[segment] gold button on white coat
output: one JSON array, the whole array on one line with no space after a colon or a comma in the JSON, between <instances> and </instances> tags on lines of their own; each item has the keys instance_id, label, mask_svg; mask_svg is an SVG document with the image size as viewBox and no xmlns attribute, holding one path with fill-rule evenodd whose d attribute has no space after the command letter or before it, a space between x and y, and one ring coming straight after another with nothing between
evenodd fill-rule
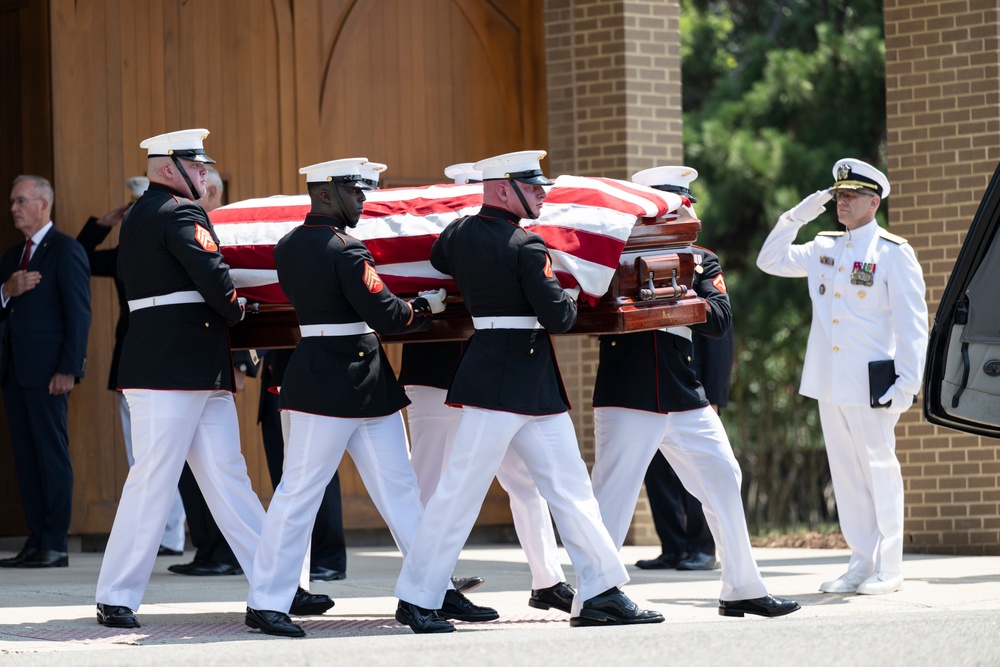
<instances>
[{"instance_id":1,"label":"gold button on white coat","mask_svg":"<svg viewBox=\"0 0 1000 667\"><path fill-rule=\"evenodd\" d=\"M838 352L839 351L839 347L838 346L834 346L833 349L834 352Z\"/></svg>"},{"instance_id":2,"label":"gold button on white coat","mask_svg":"<svg viewBox=\"0 0 1000 667\"><path fill-rule=\"evenodd\" d=\"M840 298L840 293L835 293L835 298Z\"/></svg>"},{"instance_id":3,"label":"gold button on white coat","mask_svg":"<svg viewBox=\"0 0 1000 667\"><path fill-rule=\"evenodd\" d=\"M833 322L834 325L839 324L839 319L834 319Z\"/></svg>"},{"instance_id":4,"label":"gold button on white coat","mask_svg":"<svg viewBox=\"0 0 1000 667\"><path fill-rule=\"evenodd\" d=\"M864 290L860 290L858 293L858 297L863 299L864 298L866 297L866 293Z\"/></svg>"}]
</instances>

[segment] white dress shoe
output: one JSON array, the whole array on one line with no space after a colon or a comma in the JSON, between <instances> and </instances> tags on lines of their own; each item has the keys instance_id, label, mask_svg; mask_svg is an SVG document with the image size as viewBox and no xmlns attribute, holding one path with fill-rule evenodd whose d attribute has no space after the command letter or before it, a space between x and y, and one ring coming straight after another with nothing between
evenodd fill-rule
<instances>
[{"instance_id":1,"label":"white dress shoe","mask_svg":"<svg viewBox=\"0 0 1000 667\"><path fill-rule=\"evenodd\" d=\"M869 579L870 575L850 570L837 579L822 583L819 588L820 592L829 593L845 594L857 592L860 585L864 582Z\"/></svg>"},{"instance_id":2,"label":"white dress shoe","mask_svg":"<svg viewBox=\"0 0 1000 667\"><path fill-rule=\"evenodd\" d=\"M882 572L877 572L862 582L857 588L857 593L861 595L878 595L891 593L899 589L903 583L903 577L900 573Z\"/></svg>"}]
</instances>

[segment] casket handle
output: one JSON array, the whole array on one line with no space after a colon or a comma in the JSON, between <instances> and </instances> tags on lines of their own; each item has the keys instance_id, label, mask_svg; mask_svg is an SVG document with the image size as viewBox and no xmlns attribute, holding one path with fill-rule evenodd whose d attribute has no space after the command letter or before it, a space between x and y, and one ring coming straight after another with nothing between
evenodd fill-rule
<instances>
[{"instance_id":1,"label":"casket handle","mask_svg":"<svg viewBox=\"0 0 1000 667\"><path fill-rule=\"evenodd\" d=\"M646 259L641 257L636 260L637 268L641 276L644 272L647 276L647 283L645 287L639 289L638 296L639 301L648 301L660 298L682 298L686 293L687 287L677 282L679 263L678 255L669 255L664 257L659 257ZM656 287L653 280L659 270L661 279L666 270L670 270L670 286Z\"/></svg>"}]
</instances>

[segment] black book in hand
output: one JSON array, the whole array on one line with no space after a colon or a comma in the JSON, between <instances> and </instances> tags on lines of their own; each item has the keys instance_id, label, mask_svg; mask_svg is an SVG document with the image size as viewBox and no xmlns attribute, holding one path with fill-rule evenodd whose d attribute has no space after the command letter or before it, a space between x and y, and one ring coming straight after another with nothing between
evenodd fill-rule
<instances>
[{"instance_id":1,"label":"black book in hand","mask_svg":"<svg viewBox=\"0 0 1000 667\"><path fill-rule=\"evenodd\" d=\"M880 404L879 400L889 389L895 382L898 377L895 371L893 359L870 361L868 365L869 373L870 397L870 406L873 408L886 408L890 406L892 402L891 400L884 404Z\"/></svg>"}]
</instances>

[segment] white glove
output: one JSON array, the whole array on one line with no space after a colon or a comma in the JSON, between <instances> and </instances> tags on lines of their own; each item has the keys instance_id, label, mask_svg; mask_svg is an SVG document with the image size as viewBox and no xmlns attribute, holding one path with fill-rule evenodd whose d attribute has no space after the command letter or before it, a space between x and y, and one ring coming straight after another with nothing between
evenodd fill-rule
<instances>
[{"instance_id":1,"label":"white glove","mask_svg":"<svg viewBox=\"0 0 1000 667\"><path fill-rule=\"evenodd\" d=\"M435 314L443 312L445 309L445 300L447 296L447 291L443 288L436 290L420 291L417 296L424 298L428 303L431 309L431 312Z\"/></svg>"},{"instance_id":2,"label":"white glove","mask_svg":"<svg viewBox=\"0 0 1000 667\"><path fill-rule=\"evenodd\" d=\"M879 398L878 403L883 406L887 407L883 408L890 413L899 414L903 413L913 405L914 396L899 389L897 384L893 384L885 394ZM886 406L886 403L891 400L891 404Z\"/></svg>"},{"instance_id":3,"label":"white glove","mask_svg":"<svg viewBox=\"0 0 1000 667\"><path fill-rule=\"evenodd\" d=\"M570 288L562 288L567 293L574 302L578 301L581 290L582 289L578 286Z\"/></svg>"},{"instance_id":4,"label":"white glove","mask_svg":"<svg viewBox=\"0 0 1000 667\"><path fill-rule=\"evenodd\" d=\"M833 196L829 190L819 190L803 199L800 203L787 212L787 215L795 222L803 225L813 220L825 211L825 204L831 200Z\"/></svg>"}]
</instances>

